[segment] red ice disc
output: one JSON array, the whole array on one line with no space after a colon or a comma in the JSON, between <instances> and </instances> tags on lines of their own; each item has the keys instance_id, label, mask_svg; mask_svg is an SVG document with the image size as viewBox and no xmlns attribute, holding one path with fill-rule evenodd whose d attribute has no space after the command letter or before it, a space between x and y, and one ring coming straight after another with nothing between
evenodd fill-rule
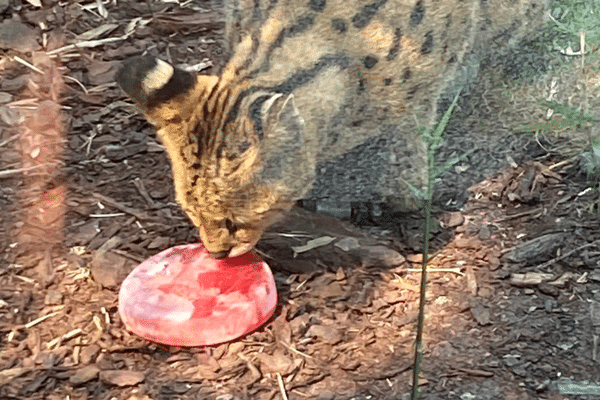
<instances>
[{"instance_id":1,"label":"red ice disc","mask_svg":"<svg viewBox=\"0 0 600 400\"><path fill-rule=\"evenodd\" d=\"M119 295L119 312L126 327L138 335L151 341L178 346L199 346L215 344L233 340L256 329L267 321L273 313L276 305L276 286L268 265L252 252L240 256L218 260L211 258L201 243L170 248L148 259L135 268L122 283Z\"/></svg>"}]
</instances>

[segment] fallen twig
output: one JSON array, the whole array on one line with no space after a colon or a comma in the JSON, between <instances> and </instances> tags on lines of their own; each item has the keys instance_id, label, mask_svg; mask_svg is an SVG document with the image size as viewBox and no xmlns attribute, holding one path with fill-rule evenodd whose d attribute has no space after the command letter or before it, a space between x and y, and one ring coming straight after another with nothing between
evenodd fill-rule
<instances>
[{"instance_id":1,"label":"fallen twig","mask_svg":"<svg viewBox=\"0 0 600 400\"><path fill-rule=\"evenodd\" d=\"M140 263L144 261L145 259L134 255L122 250L117 249L113 249L112 252L122 256L131 260L135 262Z\"/></svg>"},{"instance_id":2,"label":"fallen twig","mask_svg":"<svg viewBox=\"0 0 600 400\"><path fill-rule=\"evenodd\" d=\"M498 219L495 221L496 223L500 222L504 222L520 218L520 217L532 215L538 213L542 214L542 209L540 208L537 208L523 212L511 215L506 216Z\"/></svg>"},{"instance_id":3,"label":"fallen twig","mask_svg":"<svg viewBox=\"0 0 600 400\"><path fill-rule=\"evenodd\" d=\"M397 368L393 368L379 372L380 373L366 374L363 375L353 372L351 374L355 380L360 381L377 380L381 380L393 378L411 369L413 365L412 363L406 363L405 365Z\"/></svg>"},{"instance_id":4,"label":"fallen twig","mask_svg":"<svg viewBox=\"0 0 600 400\"><path fill-rule=\"evenodd\" d=\"M15 170L10 170L0 171L0 178L5 178L25 172L26 172L48 166L48 164L42 164L34 166L23 168L13 169Z\"/></svg>"},{"instance_id":5,"label":"fallen twig","mask_svg":"<svg viewBox=\"0 0 600 400\"><path fill-rule=\"evenodd\" d=\"M458 371L465 374L472 376L479 377L484 377L489 378L494 376L494 373L487 371L483 370L479 370L463 368L459 368Z\"/></svg>"},{"instance_id":6,"label":"fallen twig","mask_svg":"<svg viewBox=\"0 0 600 400\"><path fill-rule=\"evenodd\" d=\"M0 147L2 147L12 142L13 141L18 139L20 137L17 135L13 135L15 136L10 137L7 139L1 142L0 143Z\"/></svg>"},{"instance_id":7,"label":"fallen twig","mask_svg":"<svg viewBox=\"0 0 600 400\"><path fill-rule=\"evenodd\" d=\"M576 253L577 253L586 248L596 246L600 246L600 240L596 240L596 241L580 246L562 255L552 259L540 265L536 266L536 269L543 269L548 267L555 263L563 260L567 258Z\"/></svg>"},{"instance_id":8,"label":"fallen twig","mask_svg":"<svg viewBox=\"0 0 600 400\"><path fill-rule=\"evenodd\" d=\"M132 208L126 206L120 203L113 199L98 193L92 193L92 196L106 203L111 206L120 210L135 217L140 220L155 220L151 217L142 212Z\"/></svg>"},{"instance_id":9,"label":"fallen twig","mask_svg":"<svg viewBox=\"0 0 600 400\"><path fill-rule=\"evenodd\" d=\"M130 34L126 34L119 37L115 37L96 40L83 41L75 44L71 44L48 52L46 53L50 56L62 53L67 51L76 49L81 48L91 48L103 45L110 43L126 40Z\"/></svg>"},{"instance_id":10,"label":"fallen twig","mask_svg":"<svg viewBox=\"0 0 600 400\"><path fill-rule=\"evenodd\" d=\"M134 185L140 194L144 199L148 205L152 208L156 207L156 204L151 197L146 189L144 184L142 180L139 178L135 178L133 181Z\"/></svg>"},{"instance_id":11,"label":"fallen twig","mask_svg":"<svg viewBox=\"0 0 600 400\"><path fill-rule=\"evenodd\" d=\"M53 348L63 341L72 339L73 337L77 336L83 332L81 328L77 328L61 336L54 339L53 339L46 344L47 349L51 349Z\"/></svg>"},{"instance_id":12,"label":"fallen twig","mask_svg":"<svg viewBox=\"0 0 600 400\"><path fill-rule=\"evenodd\" d=\"M428 272L449 272L457 274L461 276L462 276L466 275L462 272L461 272L460 268L432 268L428 269ZM405 269L409 272L414 272L419 273L423 271L419 268L407 268L409 269Z\"/></svg>"},{"instance_id":13,"label":"fallen twig","mask_svg":"<svg viewBox=\"0 0 600 400\"><path fill-rule=\"evenodd\" d=\"M294 348L294 347L283 341L278 342L280 343L289 350L297 354L310 359L314 359L315 358L298 350Z\"/></svg>"},{"instance_id":14,"label":"fallen twig","mask_svg":"<svg viewBox=\"0 0 600 400\"><path fill-rule=\"evenodd\" d=\"M78 80L74 78L67 75L64 75L65 80L67 80L75 83L79 86L81 87L85 94L88 94L88 91L86 87Z\"/></svg>"}]
</instances>

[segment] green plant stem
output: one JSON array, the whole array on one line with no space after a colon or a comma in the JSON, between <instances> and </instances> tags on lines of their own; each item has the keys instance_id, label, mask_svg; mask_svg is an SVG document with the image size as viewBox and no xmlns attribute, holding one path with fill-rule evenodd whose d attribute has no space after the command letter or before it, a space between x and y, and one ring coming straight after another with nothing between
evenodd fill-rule
<instances>
[{"instance_id":1,"label":"green plant stem","mask_svg":"<svg viewBox=\"0 0 600 400\"><path fill-rule=\"evenodd\" d=\"M425 221L423 239L423 256L421 268L421 276L419 302L419 309L417 325L412 381L411 400L416 400L420 397L419 383L423 354L422 340L424 328L425 312L427 277L427 270L429 255L430 229L430 225L432 206L432 195L435 175L430 172L428 175L428 180L426 198L424 202L424 215ZM434 172L433 157L431 153L428 158L429 170Z\"/></svg>"},{"instance_id":2,"label":"green plant stem","mask_svg":"<svg viewBox=\"0 0 600 400\"><path fill-rule=\"evenodd\" d=\"M431 233L430 231L434 184L436 178L440 172L445 170L460 160L460 157L447 162L442 170L438 170L435 165L435 152L441 144L442 135L450 120L453 111L457 103L461 91L459 91L435 128L430 132L417 121L417 127L426 146L427 156L427 187L425 193L409 184L409 186L422 202L424 215L423 242L423 255L419 302L419 310L415 343L415 349L413 369L413 380L411 394L411 400L417 400L420 394L419 383L423 354L422 338L424 328L428 262L429 258L429 245Z\"/></svg>"}]
</instances>

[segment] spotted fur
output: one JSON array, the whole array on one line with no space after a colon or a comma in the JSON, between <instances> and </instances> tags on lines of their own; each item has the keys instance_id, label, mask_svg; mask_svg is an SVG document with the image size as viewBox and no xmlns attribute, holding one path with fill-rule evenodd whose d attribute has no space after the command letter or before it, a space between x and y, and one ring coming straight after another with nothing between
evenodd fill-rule
<instances>
[{"instance_id":1,"label":"spotted fur","mask_svg":"<svg viewBox=\"0 0 600 400\"><path fill-rule=\"evenodd\" d=\"M231 54L230 60L218 76L194 75L148 57L126 60L116 79L126 93L135 100L149 121L156 126L172 162L177 199L199 230L204 245L216 256L235 256L251 249L267 227L275 221L310 189L319 162L340 156L366 140L393 131L394 140L389 149L390 170L372 178L380 182L385 198L401 208L415 208L406 181L419 188L424 186L426 160L423 146L415 128L415 116L423 123L432 122L437 114L436 106L442 93L447 92L456 76L463 71L466 63L488 47L510 44L538 27L546 8L546 0L232 0L225 7L227 25L226 37Z\"/></svg>"}]
</instances>

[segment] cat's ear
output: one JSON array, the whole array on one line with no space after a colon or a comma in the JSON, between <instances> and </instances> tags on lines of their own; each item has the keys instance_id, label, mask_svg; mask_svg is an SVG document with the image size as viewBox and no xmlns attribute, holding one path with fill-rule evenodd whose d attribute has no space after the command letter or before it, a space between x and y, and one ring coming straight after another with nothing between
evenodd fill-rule
<instances>
[{"instance_id":1,"label":"cat's ear","mask_svg":"<svg viewBox=\"0 0 600 400\"><path fill-rule=\"evenodd\" d=\"M138 104L143 109L148 109L170 100L180 94L190 91L196 83L196 78L192 73L178 69L166 62L149 56L135 57L123 62L115 77L117 82L124 92Z\"/></svg>"},{"instance_id":2,"label":"cat's ear","mask_svg":"<svg viewBox=\"0 0 600 400\"><path fill-rule=\"evenodd\" d=\"M132 58L124 62L115 77L117 82L125 94L132 98L150 123L160 128L171 121L176 120L185 120L192 114L197 107L198 99L215 85L218 79L216 76L198 75L175 67L164 61L148 56Z\"/></svg>"},{"instance_id":3,"label":"cat's ear","mask_svg":"<svg viewBox=\"0 0 600 400\"><path fill-rule=\"evenodd\" d=\"M258 177L263 181L278 187L290 197L295 199L301 197L310 186L315 169L314 152L310 147L305 134L305 123L295 103L293 95L275 94L265 101L262 108L263 112L264 137L261 143L261 156L262 170Z\"/></svg>"},{"instance_id":4,"label":"cat's ear","mask_svg":"<svg viewBox=\"0 0 600 400\"><path fill-rule=\"evenodd\" d=\"M266 133L284 141L293 140L301 140L304 131L305 123L298 109L295 104L293 94L285 95L279 93L273 95L264 102L262 107L263 123Z\"/></svg>"}]
</instances>

